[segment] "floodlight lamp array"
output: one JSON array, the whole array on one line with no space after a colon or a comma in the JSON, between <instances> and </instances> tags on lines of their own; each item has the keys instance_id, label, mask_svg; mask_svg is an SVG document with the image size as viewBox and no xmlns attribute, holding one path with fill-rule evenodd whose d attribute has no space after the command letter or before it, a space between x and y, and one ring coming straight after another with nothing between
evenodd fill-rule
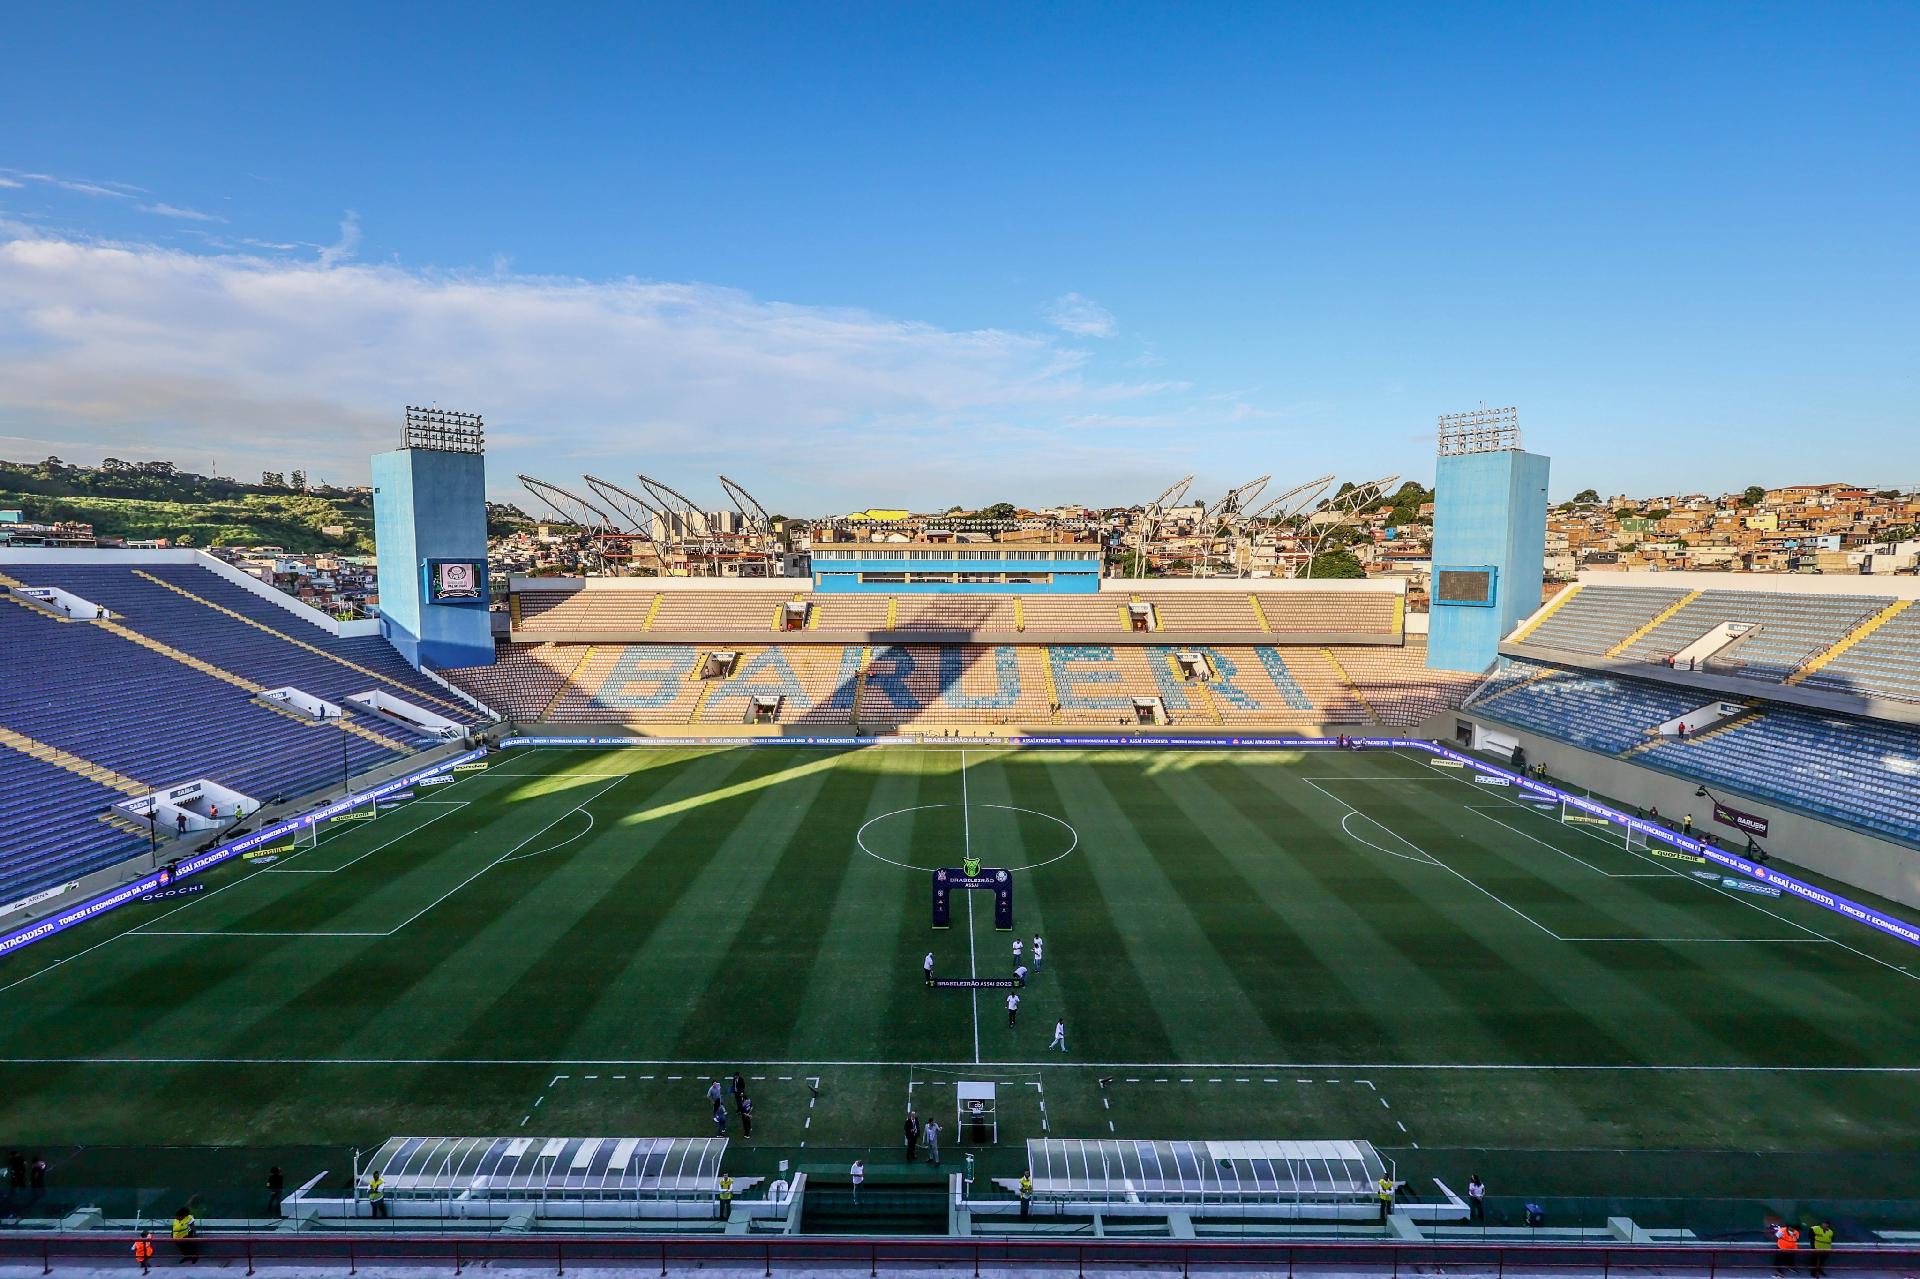
<instances>
[{"instance_id":1,"label":"floodlight lamp array","mask_svg":"<svg viewBox=\"0 0 1920 1279\"><path fill-rule=\"evenodd\" d=\"M480 414L443 410L436 407L423 407L408 405L405 410L405 424L402 448L477 454L484 452L484 423Z\"/></svg>"},{"instance_id":2,"label":"floodlight lamp array","mask_svg":"<svg viewBox=\"0 0 1920 1279\"><path fill-rule=\"evenodd\" d=\"M1489 409L1484 404L1477 409L1461 413L1440 415L1438 419L1438 453L1442 456L1454 456L1487 452L1519 450L1522 446L1516 406Z\"/></svg>"}]
</instances>

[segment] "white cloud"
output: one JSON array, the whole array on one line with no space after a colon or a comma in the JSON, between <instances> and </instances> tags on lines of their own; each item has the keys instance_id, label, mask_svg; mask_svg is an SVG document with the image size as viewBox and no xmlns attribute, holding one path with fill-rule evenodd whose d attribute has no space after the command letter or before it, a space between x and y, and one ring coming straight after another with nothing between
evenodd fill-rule
<instances>
[{"instance_id":1,"label":"white cloud","mask_svg":"<svg viewBox=\"0 0 1920 1279\"><path fill-rule=\"evenodd\" d=\"M163 202L139 205L140 211L164 217L198 222L217 223L225 223L225 218L189 208L179 207Z\"/></svg>"},{"instance_id":2,"label":"white cloud","mask_svg":"<svg viewBox=\"0 0 1920 1279\"><path fill-rule=\"evenodd\" d=\"M506 492L520 470L566 483L588 470L615 476L657 472L706 500L717 470L739 478L770 504L802 514L871 503L1051 499L1113 484L1116 496L1154 484L1181 448L1178 431L1067 440L1061 429L1081 421L1112 426L1126 416L1169 423L1210 419L1183 383L1102 381L1088 375L1083 354L1043 335L993 330L956 331L865 312L769 301L710 285L626 279L600 282L512 275L501 262L489 274L439 273L357 263L358 219L348 214L337 242L308 262L246 253L208 254L35 235L0 244L0 436L23 441L13 452L79 454L104 438L122 455L165 456L187 465L213 457L227 474L299 466L345 481L365 476L367 455L394 444L401 405L429 401L485 412L490 422L493 487Z\"/></svg>"},{"instance_id":3,"label":"white cloud","mask_svg":"<svg viewBox=\"0 0 1920 1279\"><path fill-rule=\"evenodd\" d=\"M361 232L357 213L349 209L339 226L339 236L334 244L322 248L318 256L321 267L333 267L349 261L356 257L361 240Z\"/></svg>"},{"instance_id":4,"label":"white cloud","mask_svg":"<svg viewBox=\"0 0 1920 1279\"><path fill-rule=\"evenodd\" d=\"M1046 309L1045 318L1056 327L1069 334L1083 337L1112 338L1118 334L1117 322L1111 312L1096 302L1076 292L1070 292L1055 299Z\"/></svg>"},{"instance_id":5,"label":"white cloud","mask_svg":"<svg viewBox=\"0 0 1920 1279\"><path fill-rule=\"evenodd\" d=\"M14 177L77 193L117 199L131 199L134 193L143 193L143 189L116 182L100 182L62 177L43 173L8 170ZM16 181L8 184L18 186L22 184Z\"/></svg>"},{"instance_id":6,"label":"white cloud","mask_svg":"<svg viewBox=\"0 0 1920 1279\"><path fill-rule=\"evenodd\" d=\"M4 176L0 176L0 188L17 189L24 189L25 184L17 180Z\"/></svg>"}]
</instances>

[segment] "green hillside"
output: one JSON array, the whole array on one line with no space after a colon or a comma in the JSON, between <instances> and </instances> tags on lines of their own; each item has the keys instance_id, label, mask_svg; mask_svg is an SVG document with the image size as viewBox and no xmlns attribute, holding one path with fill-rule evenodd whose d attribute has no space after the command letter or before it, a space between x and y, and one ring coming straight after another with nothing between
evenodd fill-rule
<instances>
[{"instance_id":1,"label":"green hillside","mask_svg":"<svg viewBox=\"0 0 1920 1279\"><path fill-rule=\"evenodd\" d=\"M371 491L286 484L256 484L182 471L165 462L125 463L110 458L100 467L71 466L52 459L39 463L0 462L0 508L19 508L28 521L77 521L90 523L100 536L133 539L168 538L178 546L271 545L304 552L331 550L362 554L373 552L373 515ZM321 532L332 525L345 530L337 536Z\"/></svg>"}]
</instances>

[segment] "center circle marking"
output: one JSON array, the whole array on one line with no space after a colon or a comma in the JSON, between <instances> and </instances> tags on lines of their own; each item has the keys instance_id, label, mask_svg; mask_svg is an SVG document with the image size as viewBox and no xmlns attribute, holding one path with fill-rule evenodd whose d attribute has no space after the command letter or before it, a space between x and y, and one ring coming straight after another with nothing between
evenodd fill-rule
<instances>
[{"instance_id":1,"label":"center circle marking","mask_svg":"<svg viewBox=\"0 0 1920 1279\"><path fill-rule=\"evenodd\" d=\"M875 859L898 867L931 873L942 868L911 864L887 857L875 851L865 843L864 836L868 828L887 819L915 812L955 807L945 802L905 807L872 817L862 824L856 832L856 843L862 852ZM1044 860L1024 865L1003 868L1011 871L1032 871L1063 859L1077 849L1079 840L1078 830L1065 820L1051 814L1019 806L987 803L978 807L1028 814L1054 823L1064 828L1072 838L1064 850Z\"/></svg>"}]
</instances>

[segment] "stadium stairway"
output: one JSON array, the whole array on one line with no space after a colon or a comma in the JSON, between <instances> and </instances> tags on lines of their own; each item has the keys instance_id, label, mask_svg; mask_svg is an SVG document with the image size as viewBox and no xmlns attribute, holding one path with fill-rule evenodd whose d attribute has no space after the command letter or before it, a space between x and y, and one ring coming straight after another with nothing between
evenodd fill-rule
<instances>
[{"instance_id":1,"label":"stadium stairway","mask_svg":"<svg viewBox=\"0 0 1920 1279\"><path fill-rule=\"evenodd\" d=\"M1893 602L1797 670L1789 674L1783 682L1788 685L1797 685L1830 664L1879 630L1910 607L1915 601L1904 599Z\"/></svg>"},{"instance_id":2,"label":"stadium stairway","mask_svg":"<svg viewBox=\"0 0 1920 1279\"><path fill-rule=\"evenodd\" d=\"M1578 595L1582 588L1578 583L1561 591L1541 610L1512 636L1510 642L1520 643Z\"/></svg>"},{"instance_id":3,"label":"stadium stairway","mask_svg":"<svg viewBox=\"0 0 1920 1279\"><path fill-rule=\"evenodd\" d=\"M1749 703L1740 711L1702 731L1690 734L1684 738L1670 737L1657 733L1650 726L1648 739L1618 753L1618 758L1626 759L1669 743L1685 745L1707 741L1722 734L1745 726L1760 718L1765 712L1765 707L1757 703Z\"/></svg>"},{"instance_id":4,"label":"stadium stairway","mask_svg":"<svg viewBox=\"0 0 1920 1279\"><path fill-rule=\"evenodd\" d=\"M1341 663L1330 648L1322 648L1321 651L1327 662L1358 704L1365 712L1371 722L1379 723L1383 722L1378 712L1346 669Z\"/></svg>"},{"instance_id":5,"label":"stadium stairway","mask_svg":"<svg viewBox=\"0 0 1920 1279\"><path fill-rule=\"evenodd\" d=\"M0 725L0 745L56 766L130 796L142 796L152 793L156 787L129 777L114 770Z\"/></svg>"}]
</instances>

